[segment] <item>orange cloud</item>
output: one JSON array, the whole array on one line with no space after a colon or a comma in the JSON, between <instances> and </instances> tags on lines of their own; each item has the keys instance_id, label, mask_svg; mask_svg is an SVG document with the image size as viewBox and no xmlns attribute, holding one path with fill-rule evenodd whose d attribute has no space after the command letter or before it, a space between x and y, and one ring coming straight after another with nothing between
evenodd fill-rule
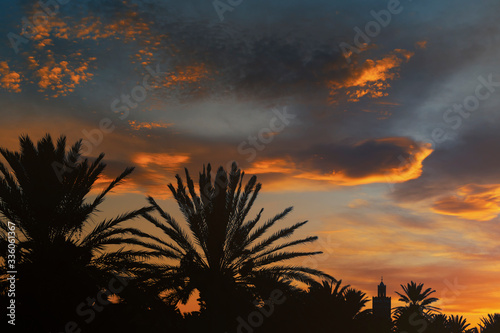
<instances>
[{"instance_id":1,"label":"orange cloud","mask_svg":"<svg viewBox=\"0 0 500 333\"><path fill-rule=\"evenodd\" d=\"M294 164L284 159L276 158L278 159L272 159L264 160L253 163L251 168L245 169L245 173L251 174L274 173L279 173L286 174L294 172Z\"/></svg>"},{"instance_id":2,"label":"orange cloud","mask_svg":"<svg viewBox=\"0 0 500 333\"><path fill-rule=\"evenodd\" d=\"M171 183L174 176L184 165L188 163L190 159L189 155L183 154L153 153L139 153L132 156L132 161L136 166L136 170L119 186L114 190L113 194L126 194L133 193L145 195L151 195L159 199L165 199L170 196L170 192L166 186ZM113 179L106 174L101 176L96 182L92 192L97 193L103 190Z\"/></svg>"},{"instance_id":3,"label":"orange cloud","mask_svg":"<svg viewBox=\"0 0 500 333\"><path fill-rule=\"evenodd\" d=\"M349 77L342 82L334 81L329 81L330 95L332 102L343 88L349 101L354 102L359 101L360 98L366 96L373 98L379 98L387 95L385 90L391 86L388 81L393 80L398 77L398 69L404 62L408 62L415 53L402 49L396 49L380 60L367 59L359 68L353 68Z\"/></svg>"},{"instance_id":4,"label":"orange cloud","mask_svg":"<svg viewBox=\"0 0 500 333\"><path fill-rule=\"evenodd\" d=\"M111 38L119 39L125 42L135 41L146 35L150 34L149 24L140 18L136 11L131 10L124 13L110 22L106 23L98 16L92 15L79 19L71 17L62 17L58 15L51 17L43 23L37 25L35 31L29 31L30 35L26 37L36 42L36 48L42 48L49 45L53 45L53 38L72 40L95 40ZM32 16L38 12L43 11L37 2L28 13L28 16ZM150 41L144 44L151 44ZM23 34L28 35L28 31ZM152 38L157 42L156 38Z\"/></svg>"},{"instance_id":5,"label":"orange cloud","mask_svg":"<svg viewBox=\"0 0 500 333\"><path fill-rule=\"evenodd\" d=\"M199 82L203 79L208 78L208 70L204 64L195 64L195 65L180 67L179 65L174 72L168 74L163 80L163 86L169 88L173 86L187 84L195 84Z\"/></svg>"},{"instance_id":6,"label":"orange cloud","mask_svg":"<svg viewBox=\"0 0 500 333\"><path fill-rule=\"evenodd\" d=\"M134 120L133 120L128 121L128 122L133 130L149 129L160 128L167 128L173 126L173 124L172 123L152 122L138 122Z\"/></svg>"},{"instance_id":7,"label":"orange cloud","mask_svg":"<svg viewBox=\"0 0 500 333\"><path fill-rule=\"evenodd\" d=\"M0 61L0 87L9 91L18 93L21 92L20 84L21 82L21 75L15 71L11 71L6 61Z\"/></svg>"},{"instance_id":8,"label":"orange cloud","mask_svg":"<svg viewBox=\"0 0 500 333\"><path fill-rule=\"evenodd\" d=\"M58 15L49 18L44 22L37 25L35 29L29 29L20 34L29 39L34 47L31 51L22 53L28 65L18 69L17 73L13 71L7 76L3 73L0 87L8 90L20 92L20 76L30 78L29 82L38 86L40 92L48 92L51 97L64 96L73 91L75 87L92 79L93 75L90 70L96 58L82 56L82 50L67 54L58 54L54 48L55 42L60 41L75 44L88 40L99 41L105 39L114 39L126 43L134 42L137 51L131 57L132 64L137 62L147 65L153 63L153 54L159 50L166 37L162 34L154 34L150 29L149 23L144 20L132 9L109 22L105 22L98 16L92 15L83 18L65 17ZM31 17L42 10L39 4L35 3L27 13L27 17Z\"/></svg>"},{"instance_id":9,"label":"orange cloud","mask_svg":"<svg viewBox=\"0 0 500 333\"><path fill-rule=\"evenodd\" d=\"M141 153L133 155L132 160L139 168L136 176L134 180L136 182L139 192L146 193L160 199L166 199L170 194L166 184L171 183L173 176L185 165L189 162L190 158L188 154L149 153L148 153Z\"/></svg>"},{"instance_id":10,"label":"orange cloud","mask_svg":"<svg viewBox=\"0 0 500 333\"><path fill-rule=\"evenodd\" d=\"M128 194L130 193L143 194L138 185L134 180L135 175L130 176L124 181L117 186L109 195L120 194ZM96 181L93 186L91 193L93 194L97 194L104 190L115 178L104 174L102 174ZM113 175L115 177L117 176Z\"/></svg>"},{"instance_id":11,"label":"orange cloud","mask_svg":"<svg viewBox=\"0 0 500 333\"><path fill-rule=\"evenodd\" d=\"M500 212L500 184L478 185L480 184L469 184L458 188L456 195L448 196L436 201L432 208L435 212L446 215L458 216L465 219L481 221L487 221L496 217Z\"/></svg>"},{"instance_id":12,"label":"orange cloud","mask_svg":"<svg viewBox=\"0 0 500 333\"><path fill-rule=\"evenodd\" d=\"M182 99L187 97L191 99L194 95L202 93L207 90L206 80L212 80L211 72L204 63L197 63L190 65L179 65L166 73L159 77L157 81L151 84L158 95L152 97L159 105L163 105L165 99L176 98Z\"/></svg>"},{"instance_id":13,"label":"orange cloud","mask_svg":"<svg viewBox=\"0 0 500 333\"><path fill-rule=\"evenodd\" d=\"M68 56L60 55L58 60L52 48L55 39L61 39L74 42L90 40L98 41L105 39L114 39L126 44L133 43L136 49L131 56L131 63L139 63L144 66L151 65L154 61L154 54L159 51L161 46L166 50L165 41L168 37L163 34L156 34L151 31L149 23L140 18L136 12L130 11L108 23L96 16L89 16L76 21L68 17L64 18L54 17L39 28L31 39L35 42L35 48L41 51L35 56L28 57L30 69L35 71L35 75L38 79L37 83L41 91L50 90L55 92L54 97L63 96L74 90L75 86L91 79L93 74L89 73L90 64L95 58L83 59L81 51ZM162 78L162 82L156 88L160 86L167 88L181 88L186 84L198 84L203 79L208 77L209 72L204 64L196 64L187 66L179 66ZM175 53L171 47L171 54Z\"/></svg>"},{"instance_id":14,"label":"orange cloud","mask_svg":"<svg viewBox=\"0 0 500 333\"><path fill-rule=\"evenodd\" d=\"M441 300L438 304L446 314L460 314L465 316L473 323L477 323L479 317L489 313L499 312L500 294L491 289L498 279L499 268L498 261L498 224L493 222L485 222L472 229L468 221L458 221L447 216L441 216L432 219L428 228L418 229L405 229L400 223L401 215L390 213L390 208L383 206L373 205L365 213L360 209L348 214L338 212L321 218L325 231L321 233L316 232L325 246L317 250L324 251L324 260L317 262L317 267L355 287L367 292L369 296L376 296L376 287L382 274L388 287L389 296L393 296L393 306L399 306L394 290L401 290L399 285L412 281L422 282L438 291L433 295ZM477 237L470 238L470 233L481 230Z\"/></svg>"},{"instance_id":15,"label":"orange cloud","mask_svg":"<svg viewBox=\"0 0 500 333\"><path fill-rule=\"evenodd\" d=\"M38 79L39 92L50 90L54 92L53 97L64 96L73 91L77 85L90 80L94 75L88 71L89 67L89 63L95 60L95 58L89 58L85 60L70 56L71 60L56 61L53 53L49 51L41 66L31 55L28 59L31 68L35 70L35 75Z\"/></svg>"},{"instance_id":16,"label":"orange cloud","mask_svg":"<svg viewBox=\"0 0 500 333\"><path fill-rule=\"evenodd\" d=\"M327 181L334 184L345 186L350 186L374 183L381 183L385 182L392 183L399 183L418 178L422 172L422 163L432 152L431 144L427 143L423 143L417 144L406 138L383 138L381 139L369 140L379 144L390 144L400 148L409 156L404 159L402 155L396 156L385 156L382 152L378 157L387 162L377 163L377 167L374 166L372 171L368 171L362 174L352 174L348 166L343 169L334 170L329 173L322 173L305 171L294 177L314 180ZM353 146L354 150L368 141L368 139ZM399 163L395 164L388 159L399 158ZM366 163L374 162L367 160Z\"/></svg>"},{"instance_id":17,"label":"orange cloud","mask_svg":"<svg viewBox=\"0 0 500 333\"><path fill-rule=\"evenodd\" d=\"M132 161L142 167L147 167L156 166L166 170L174 171L179 169L182 165L186 164L189 160L189 155L185 154L178 154L178 155L163 153L140 153L133 156Z\"/></svg>"},{"instance_id":18,"label":"orange cloud","mask_svg":"<svg viewBox=\"0 0 500 333\"><path fill-rule=\"evenodd\" d=\"M286 188L299 187L303 190L310 188L319 190L318 183L340 186L351 186L375 183L399 183L420 177L422 170L422 163L433 151L430 144L414 142L410 139L401 137L384 138L365 140L349 146L342 146L322 147L318 153L312 153L307 157L269 158L256 161L245 171L250 174L261 174L266 175L280 173L283 177L272 176L265 184L272 184L273 188L279 187Z\"/></svg>"}]
</instances>

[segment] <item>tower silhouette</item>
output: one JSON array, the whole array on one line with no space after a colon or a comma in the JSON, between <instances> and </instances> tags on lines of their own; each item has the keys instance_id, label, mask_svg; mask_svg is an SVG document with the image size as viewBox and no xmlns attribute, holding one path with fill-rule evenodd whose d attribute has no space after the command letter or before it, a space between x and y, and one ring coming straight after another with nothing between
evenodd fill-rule
<instances>
[{"instance_id":1,"label":"tower silhouette","mask_svg":"<svg viewBox=\"0 0 500 333\"><path fill-rule=\"evenodd\" d=\"M372 298L373 315L378 318L389 321L391 320L391 297L386 297L386 286L383 282L383 276L381 282L378 286L378 296Z\"/></svg>"}]
</instances>

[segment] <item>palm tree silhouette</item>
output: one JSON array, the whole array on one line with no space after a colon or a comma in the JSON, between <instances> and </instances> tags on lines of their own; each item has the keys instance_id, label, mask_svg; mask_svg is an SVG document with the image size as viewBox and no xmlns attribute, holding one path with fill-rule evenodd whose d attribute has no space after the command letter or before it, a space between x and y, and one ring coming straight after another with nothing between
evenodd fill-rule
<instances>
[{"instance_id":1,"label":"palm tree silhouette","mask_svg":"<svg viewBox=\"0 0 500 333\"><path fill-rule=\"evenodd\" d=\"M369 301L365 293L359 290L352 288L348 285L341 287L342 280L334 282L332 281L324 281L320 284L315 284L311 287L309 292L313 297L314 299L323 300L325 304L330 303L330 306L326 307L331 309L336 302L336 312L340 311L343 317L353 319L357 316L366 312L371 312L368 309L362 310Z\"/></svg>"},{"instance_id":2,"label":"palm tree silhouette","mask_svg":"<svg viewBox=\"0 0 500 333\"><path fill-rule=\"evenodd\" d=\"M489 314L485 317L481 318L480 329L481 327L481 333L489 333L500 332L500 314Z\"/></svg>"},{"instance_id":3,"label":"palm tree silhouette","mask_svg":"<svg viewBox=\"0 0 500 333\"><path fill-rule=\"evenodd\" d=\"M323 281L320 283L315 283L309 288L308 297L309 302L306 307L309 317L313 319L311 325L314 325L314 332L330 332L334 331L345 332L356 332L356 320L363 318L372 311L368 309L362 310L369 301L365 293L350 287L350 285L341 286L342 280L338 281Z\"/></svg>"},{"instance_id":4,"label":"palm tree silhouette","mask_svg":"<svg viewBox=\"0 0 500 333\"><path fill-rule=\"evenodd\" d=\"M163 256L171 262L157 268L156 286L159 290L170 290L169 298L185 303L195 290L199 290L202 309L207 311L212 321L212 330L224 329L224 322L234 321L236 315L243 314L253 306L252 300L266 300L270 295L258 288L262 285L267 286L274 281L278 284L284 282L298 281L310 284L318 277L332 278L323 272L305 267L281 263L288 260L318 254L322 252L307 252L285 251L293 246L314 242L318 237L310 237L289 241L283 241L308 222L306 221L297 223L274 232L270 233L272 227L290 213L292 207L287 208L264 223L258 225L263 209L257 215L254 219L245 221L262 186L253 175L246 185L242 186L244 174L234 162L229 174L220 166L212 182L210 163L199 176L199 195L196 191L194 183L186 169L186 188L180 176L176 175L177 187L170 183L169 187L189 227L189 234L149 196L149 200L163 219L162 223L147 212L143 216L170 237L168 241L161 241Z\"/></svg>"},{"instance_id":5,"label":"palm tree silhouette","mask_svg":"<svg viewBox=\"0 0 500 333\"><path fill-rule=\"evenodd\" d=\"M448 322L448 317L444 314L433 314L430 320L430 324L427 330L431 333L441 333L448 332L447 326Z\"/></svg>"},{"instance_id":6,"label":"palm tree silhouette","mask_svg":"<svg viewBox=\"0 0 500 333\"><path fill-rule=\"evenodd\" d=\"M467 323L466 319L461 316L456 315L452 315L447 318L446 326L449 333L465 333L469 332L468 328L471 324Z\"/></svg>"},{"instance_id":7,"label":"palm tree silhouette","mask_svg":"<svg viewBox=\"0 0 500 333\"><path fill-rule=\"evenodd\" d=\"M416 332L426 329L434 313L439 311L440 309L432 305L431 304L439 300L433 297L428 297L436 291L429 288L423 290L424 284L412 282L402 285L403 293L395 292L400 296L399 301L404 302L405 306L399 306L394 309L395 321L397 327L399 331Z\"/></svg>"},{"instance_id":8,"label":"palm tree silhouette","mask_svg":"<svg viewBox=\"0 0 500 333\"><path fill-rule=\"evenodd\" d=\"M426 330L426 332L431 333L473 333L478 332L473 328L469 329L470 324L461 316L456 315L452 315L448 316L444 314L435 314L431 317L429 325Z\"/></svg>"},{"instance_id":9,"label":"palm tree silhouette","mask_svg":"<svg viewBox=\"0 0 500 333\"><path fill-rule=\"evenodd\" d=\"M141 243L128 235L142 236L142 232L135 228L120 226L123 222L134 219L152 208L141 208L98 223L93 223L92 218L107 194L132 172L134 168L128 168L91 200L87 199L92 188L104 170L103 153L92 162L80 159L81 139L66 152L66 138L62 135L55 145L48 134L35 145L28 136L20 136L20 153L0 148L2 155L10 168L0 162L0 228L7 232L9 221L15 224L17 236L17 269L20 275L17 300L24 309L19 314L27 317L18 321L26 323L32 322L38 331L41 324L47 329L57 329L54 325L66 322L74 315L76 306L90 296L95 296L97 291L107 288L108 283L114 274L119 274L123 268L130 272L141 269L141 264L134 259L155 255L153 251L118 248L112 251L105 251L108 245ZM6 233L0 236L0 247L6 248Z\"/></svg>"},{"instance_id":10,"label":"palm tree silhouette","mask_svg":"<svg viewBox=\"0 0 500 333\"><path fill-rule=\"evenodd\" d=\"M439 300L438 298L428 297L436 291L429 288L423 291L424 283L417 284L412 281L406 285L401 285L404 293L395 292L400 296L399 301L406 303L405 306L396 307L396 312L402 311L410 307L419 309L421 313L429 314L433 312L439 312L440 309L431 305L429 305Z\"/></svg>"}]
</instances>

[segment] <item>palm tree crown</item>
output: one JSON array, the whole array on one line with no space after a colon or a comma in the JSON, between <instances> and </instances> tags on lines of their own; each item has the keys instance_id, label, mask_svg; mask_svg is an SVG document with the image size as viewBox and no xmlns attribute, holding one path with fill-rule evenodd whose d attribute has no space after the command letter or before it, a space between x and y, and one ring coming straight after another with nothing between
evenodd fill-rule
<instances>
[{"instance_id":1,"label":"palm tree crown","mask_svg":"<svg viewBox=\"0 0 500 333\"><path fill-rule=\"evenodd\" d=\"M186 187L178 174L176 187L170 183L169 187L189 227L189 234L184 231L176 220L167 213L149 196L149 200L163 218L163 223L148 213L143 215L169 237L169 241L161 241L162 252L166 258L173 260L173 264L163 265L158 282L162 289L175 289L171 296L185 303L194 290L198 290L208 306L213 305L226 297L234 297L242 290L253 293L257 292L259 284L265 281L298 281L311 284L315 277L331 277L320 271L296 265L277 264L290 259L318 254L322 252L307 252L287 251L290 247L315 241L318 237L310 237L283 242L308 221L300 222L271 233L271 228L292 211L291 206L259 226L262 208L253 220L245 220L261 188L254 175L246 185L242 186L244 174L234 162L229 175L221 166L212 182L210 163L199 176L199 195L196 191L194 183L186 169Z\"/></svg>"},{"instance_id":2,"label":"palm tree crown","mask_svg":"<svg viewBox=\"0 0 500 333\"><path fill-rule=\"evenodd\" d=\"M429 288L423 290L424 283L418 284L412 281L406 285L401 285L404 293L395 292L400 296L399 301L406 303L406 306L401 306L396 308L396 312L401 311L407 308L417 308L423 313L439 312L440 308L430 305L440 299L433 297L428 297L436 291Z\"/></svg>"},{"instance_id":3,"label":"palm tree crown","mask_svg":"<svg viewBox=\"0 0 500 333\"><path fill-rule=\"evenodd\" d=\"M452 333L465 333L469 332L468 328L470 325L463 316L453 315L452 315L447 318L446 326L449 332Z\"/></svg>"},{"instance_id":4,"label":"palm tree crown","mask_svg":"<svg viewBox=\"0 0 500 333\"><path fill-rule=\"evenodd\" d=\"M481 333L489 333L500 332L500 314L496 313L498 314L490 314L486 317L481 318L480 329L481 327Z\"/></svg>"},{"instance_id":5,"label":"palm tree crown","mask_svg":"<svg viewBox=\"0 0 500 333\"><path fill-rule=\"evenodd\" d=\"M369 301L366 297L366 293L350 287L350 285L345 285L341 287L342 280L336 281L323 281L321 283L314 283L309 290L310 295L313 297L314 301L321 305L327 313L330 312L330 317L334 314L339 314L339 316L348 319L352 319L359 315L362 315L371 311L369 310L362 310Z\"/></svg>"},{"instance_id":6,"label":"palm tree crown","mask_svg":"<svg viewBox=\"0 0 500 333\"><path fill-rule=\"evenodd\" d=\"M21 260L31 261L36 250L51 248L56 244L77 247L86 254L88 260L92 259L92 263L103 268L117 267L133 255L143 255L145 252L124 251L120 250L113 253L101 253L105 245L130 243L125 234L143 235L138 229L117 227L123 222L138 217L152 208L144 208L95 224L93 229L84 233L84 227L92 226L91 217L98 211L98 207L104 200L105 196L134 170L128 167L89 203L87 197L106 166L102 161L104 154L100 154L91 164L87 159L82 160L80 155L81 141L76 142L66 153L66 137L60 137L55 147L49 134L35 145L28 136L20 137L21 152L15 152L0 148L0 152L12 170L11 173L4 164L0 163L0 212L7 219L0 221L0 228L7 230L7 220L16 224L18 231Z\"/></svg>"},{"instance_id":7,"label":"palm tree crown","mask_svg":"<svg viewBox=\"0 0 500 333\"><path fill-rule=\"evenodd\" d=\"M140 270L140 265L135 258L154 255L153 251L118 248L113 251L106 251L108 245L141 243L128 235L140 236L144 234L139 229L121 227L121 223L138 217L152 208L144 208L126 213L114 218L95 223L91 220L107 194L132 172L133 168L128 168L91 200L87 199L93 186L104 170L103 154L99 155L92 163L80 156L81 141L77 142L66 152L66 137L60 137L55 145L48 134L35 145L28 136L20 137L20 152L15 152L0 148L1 154L7 162L7 166L0 162L0 228L7 232L0 234L0 247L6 248L8 225L8 221L16 224L17 250L17 268L23 273L18 300L21 306L31 307L32 313L40 313L45 309L53 308L52 313L57 313L56 308L74 314L76 305L102 288L106 288L108 283L113 276L126 268L128 273L136 269ZM48 322L41 313L41 321ZM64 318L59 312L58 316Z\"/></svg>"}]
</instances>

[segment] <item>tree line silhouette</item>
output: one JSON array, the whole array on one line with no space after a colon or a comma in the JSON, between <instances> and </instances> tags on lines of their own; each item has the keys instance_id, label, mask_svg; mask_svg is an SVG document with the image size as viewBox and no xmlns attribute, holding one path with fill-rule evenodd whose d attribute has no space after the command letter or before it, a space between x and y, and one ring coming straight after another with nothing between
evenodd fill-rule
<instances>
[{"instance_id":1,"label":"tree line silhouette","mask_svg":"<svg viewBox=\"0 0 500 333\"><path fill-rule=\"evenodd\" d=\"M322 253L293 250L299 245L313 243L318 237L291 238L307 221L278 228L278 224L293 210L291 206L266 221L261 221L263 208L254 216L248 216L261 188L254 175L244 184L244 173L235 164L227 171L220 167L213 176L210 164L204 167L196 185L186 169L184 180L177 174L177 183L167 185L186 221L179 223L151 197L147 198L148 205L96 223L94 218L106 196L132 173L133 168L127 168L94 197L90 193L106 166L103 162L104 153L91 162L80 155L81 140L67 149L65 136L61 136L55 143L48 134L35 144L28 136L20 136L20 151L0 150L7 164L0 163L0 227L4 231L0 238L2 273L0 284L0 297L4 310L11 298L8 293L10 283L7 271L8 221L15 223L16 230L15 326L8 324L6 315L2 320L2 327L11 331L28 332L218 332L292 332L389 333L438 332L447 333L476 332L462 316L444 316L434 304L438 299L430 296L436 291L413 282L401 286L400 300L404 305L393 309L393 316L387 320L375 316L367 307L368 299L366 294L321 271L290 263L291 259L313 256ZM500 314L490 314L482 319L480 333L500 332ZM177 305L184 304L198 294L199 311L182 314ZM156 232L144 232L145 225Z\"/></svg>"}]
</instances>

